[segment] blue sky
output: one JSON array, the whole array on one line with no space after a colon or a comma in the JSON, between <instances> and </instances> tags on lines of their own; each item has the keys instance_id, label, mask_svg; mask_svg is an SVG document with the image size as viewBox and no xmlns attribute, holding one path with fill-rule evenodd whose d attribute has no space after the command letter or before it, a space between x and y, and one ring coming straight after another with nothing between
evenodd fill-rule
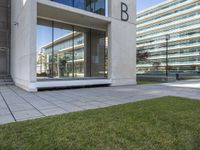
<instances>
[{"instance_id":1,"label":"blue sky","mask_svg":"<svg viewBox=\"0 0 200 150\"><path fill-rule=\"evenodd\" d=\"M166 0L137 0L137 12L138 12L150 7L162 2Z\"/></svg>"}]
</instances>

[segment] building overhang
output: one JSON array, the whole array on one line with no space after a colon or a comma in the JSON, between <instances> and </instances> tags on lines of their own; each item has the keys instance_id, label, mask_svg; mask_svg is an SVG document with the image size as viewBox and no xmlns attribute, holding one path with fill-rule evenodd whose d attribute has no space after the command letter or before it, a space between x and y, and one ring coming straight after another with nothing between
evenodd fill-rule
<instances>
[{"instance_id":1,"label":"building overhang","mask_svg":"<svg viewBox=\"0 0 200 150\"><path fill-rule=\"evenodd\" d=\"M83 10L75 8L61 4L46 0L38 0L37 3L37 17L40 18L45 19L62 22L75 25L91 28L101 30L107 30L108 24L112 23L111 22L111 19L107 17L103 16Z\"/></svg>"}]
</instances>

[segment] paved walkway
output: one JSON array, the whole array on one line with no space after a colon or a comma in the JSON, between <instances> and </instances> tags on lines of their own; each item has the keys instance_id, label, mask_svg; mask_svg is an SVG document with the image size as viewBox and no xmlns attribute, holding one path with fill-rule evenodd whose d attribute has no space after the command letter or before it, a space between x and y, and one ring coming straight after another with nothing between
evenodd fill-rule
<instances>
[{"instance_id":1,"label":"paved walkway","mask_svg":"<svg viewBox=\"0 0 200 150\"><path fill-rule=\"evenodd\" d=\"M20 121L38 118L48 116L70 112L106 107L110 106L147 99L160 97L165 96L177 96L198 99L200 99L200 80L192 80L190 81L186 81L166 84L146 85L131 86L109 87L92 88L76 89L65 90L51 91L47 91L35 93L29 93L15 86L0 86L0 124L3 124L16 121Z\"/></svg>"}]
</instances>

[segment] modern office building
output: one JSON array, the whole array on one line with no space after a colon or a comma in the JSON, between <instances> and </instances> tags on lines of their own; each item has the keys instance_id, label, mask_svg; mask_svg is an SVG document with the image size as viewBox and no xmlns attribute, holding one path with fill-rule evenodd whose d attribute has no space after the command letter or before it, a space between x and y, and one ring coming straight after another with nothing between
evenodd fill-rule
<instances>
[{"instance_id":1,"label":"modern office building","mask_svg":"<svg viewBox=\"0 0 200 150\"><path fill-rule=\"evenodd\" d=\"M167 69L170 74L180 73L185 74L200 74L200 0L166 0L164 2L143 11L137 14L137 51L142 53L144 52L148 52L149 56L147 60L141 61L137 64L137 70L138 74L164 74Z\"/></svg>"},{"instance_id":2,"label":"modern office building","mask_svg":"<svg viewBox=\"0 0 200 150\"><path fill-rule=\"evenodd\" d=\"M36 91L41 88L64 87L80 86L101 85L113 85L111 86L134 84L136 83L136 30L136 15L135 0L47 0L1 0L0 5L1 14L5 20L0 20L2 23L0 27L0 31L4 31L6 36L2 35L0 38L2 42L0 46L4 53L0 52L0 64L0 76L10 75L16 85L28 91ZM6 8L4 10L2 6Z\"/></svg>"}]
</instances>

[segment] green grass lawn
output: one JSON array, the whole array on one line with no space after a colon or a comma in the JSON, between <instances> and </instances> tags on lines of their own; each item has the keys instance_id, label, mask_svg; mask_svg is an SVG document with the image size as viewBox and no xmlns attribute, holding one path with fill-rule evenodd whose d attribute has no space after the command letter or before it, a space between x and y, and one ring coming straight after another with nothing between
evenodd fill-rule
<instances>
[{"instance_id":1,"label":"green grass lawn","mask_svg":"<svg viewBox=\"0 0 200 150\"><path fill-rule=\"evenodd\" d=\"M159 82L149 81L142 81L144 80L140 81L142 80L138 81L137 82L138 85L151 84L159 84Z\"/></svg>"},{"instance_id":2,"label":"green grass lawn","mask_svg":"<svg viewBox=\"0 0 200 150\"><path fill-rule=\"evenodd\" d=\"M67 114L56 116L43 118L35 120L15 123L0 126L0 149L3 150L11 149L16 150L73 150L131 150L135 149L160 150L174 150L179 149L181 150L200 149L200 101L184 99L185 98L169 97L161 98L122 105L99 109Z\"/></svg>"}]
</instances>

